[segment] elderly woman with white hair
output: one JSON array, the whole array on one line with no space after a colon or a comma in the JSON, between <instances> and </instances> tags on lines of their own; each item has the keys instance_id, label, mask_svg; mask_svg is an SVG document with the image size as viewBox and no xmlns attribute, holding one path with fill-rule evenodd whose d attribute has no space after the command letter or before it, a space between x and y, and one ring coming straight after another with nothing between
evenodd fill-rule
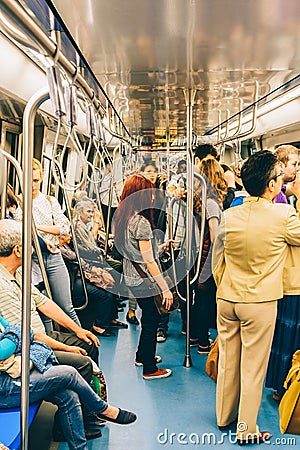
<instances>
[{"instance_id":1,"label":"elderly woman with white hair","mask_svg":"<svg viewBox=\"0 0 300 450\"><path fill-rule=\"evenodd\" d=\"M98 247L92 229L95 233L95 215L98 214L93 201L89 199L84 199L75 204L74 209L74 228L80 256L84 262L100 268L105 279L105 286L99 288L88 281L86 283L90 304L83 313L86 320L95 320L93 331L101 336L108 337L115 334L107 328L128 328L128 325L117 320L118 315L117 302L117 298L120 289L118 267L121 264L117 261L111 259L107 262L104 257L101 249ZM104 301L111 300L105 311L105 316L107 319L108 313L107 308L110 308L110 322L104 321L104 317L100 313L95 316L95 312L90 316L88 310L94 305L103 310L99 302ZM75 279L74 292L77 298L82 289L82 282L80 278ZM109 272L114 268L114 278ZM80 312L81 321L83 320L82 315Z\"/></svg>"}]
</instances>

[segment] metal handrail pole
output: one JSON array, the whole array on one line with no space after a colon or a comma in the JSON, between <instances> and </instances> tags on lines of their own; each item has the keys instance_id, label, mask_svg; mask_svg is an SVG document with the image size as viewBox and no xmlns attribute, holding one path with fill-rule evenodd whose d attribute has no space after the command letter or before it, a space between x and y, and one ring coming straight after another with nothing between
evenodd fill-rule
<instances>
[{"instance_id":1,"label":"metal handrail pole","mask_svg":"<svg viewBox=\"0 0 300 450\"><path fill-rule=\"evenodd\" d=\"M174 205L177 200L177 199L173 197L170 201L167 210L168 232L169 239L173 239L173 209ZM172 264L172 270L174 283L177 295L182 301L186 301L186 298L181 295L178 288L177 275L176 271L174 253L174 249L172 245L170 245L170 252ZM179 204L179 209L180 207L180 202Z\"/></svg>"},{"instance_id":2,"label":"metal handrail pole","mask_svg":"<svg viewBox=\"0 0 300 450\"><path fill-rule=\"evenodd\" d=\"M2 179L3 191L2 189L1 196L1 219L4 219L6 216L6 206L7 188L7 174L8 170L7 163L5 160L5 167L1 175Z\"/></svg>"},{"instance_id":3,"label":"metal handrail pole","mask_svg":"<svg viewBox=\"0 0 300 450\"><path fill-rule=\"evenodd\" d=\"M186 311L187 315L186 334L186 352L183 365L188 368L192 366L190 350L190 310L191 302L190 281L191 253L192 249L191 246L193 219L193 205L194 183L193 179L194 177L194 165L192 147L192 112L196 90L192 88L189 88L184 91L186 100L187 118L187 177L186 175L187 183L187 206L186 229Z\"/></svg>"},{"instance_id":4,"label":"metal handrail pole","mask_svg":"<svg viewBox=\"0 0 300 450\"><path fill-rule=\"evenodd\" d=\"M45 286L48 298L52 299L50 287L48 280L40 246L38 239L36 230L34 222L33 223L32 230L32 234L34 242L35 248L40 265L42 276ZM0 149L0 153L14 166L22 191L23 187L23 175L21 167L18 161L12 156L4 150Z\"/></svg>"},{"instance_id":5,"label":"metal handrail pole","mask_svg":"<svg viewBox=\"0 0 300 450\"><path fill-rule=\"evenodd\" d=\"M29 396L29 380L30 372L29 368L30 342L31 306L31 267L32 245L32 161L34 153L34 123L36 112L40 105L45 101L49 99L49 87L44 87L31 97L25 108L23 118L23 211L27 211L23 216L22 241L23 248L22 255L22 265L23 269L22 274L22 350L21 373L21 450L28 450L28 418Z\"/></svg>"}]
</instances>

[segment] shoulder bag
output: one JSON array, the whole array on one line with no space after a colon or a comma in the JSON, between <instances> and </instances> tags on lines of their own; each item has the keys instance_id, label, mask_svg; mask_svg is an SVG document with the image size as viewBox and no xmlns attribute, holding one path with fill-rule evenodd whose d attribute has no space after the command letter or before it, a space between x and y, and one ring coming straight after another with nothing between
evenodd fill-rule
<instances>
[{"instance_id":1,"label":"shoulder bag","mask_svg":"<svg viewBox=\"0 0 300 450\"><path fill-rule=\"evenodd\" d=\"M160 315L168 314L172 311L178 309L179 305L179 302L176 290L175 288L169 288L172 293L173 297L173 303L169 311L163 304L163 294L160 289L157 283L151 281L147 275L142 269L139 264L134 261L131 261L137 271L143 280L150 289L157 309ZM170 287L172 283L170 278L167 274L164 278L168 285Z\"/></svg>"},{"instance_id":2,"label":"shoulder bag","mask_svg":"<svg viewBox=\"0 0 300 450\"><path fill-rule=\"evenodd\" d=\"M13 354L12 356L8 358L3 362L0 363L0 373L3 372L7 374L12 378L19 378L21 375L21 357L22 356ZM33 367L33 363L30 359L29 368L30 371Z\"/></svg>"},{"instance_id":3,"label":"shoulder bag","mask_svg":"<svg viewBox=\"0 0 300 450\"><path fill-rule=\"evenodd\" d=\"M207 358L205 369L206 373L213 381L217 382L218 369L219 349L218 342L218 338L217 336L215 340L213 343Z\"/></svg>"}]
</instances>

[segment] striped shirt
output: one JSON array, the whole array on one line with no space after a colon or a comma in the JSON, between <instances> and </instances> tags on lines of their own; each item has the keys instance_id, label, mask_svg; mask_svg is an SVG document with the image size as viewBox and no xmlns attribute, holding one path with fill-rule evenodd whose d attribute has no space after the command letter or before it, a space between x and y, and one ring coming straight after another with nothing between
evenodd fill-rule
<instances>
[{"instance_id":1,"label":"striped shirt","mask_svg":"<svg viewBox=\"0 0 300 450\"><path fill-rule=\"evenodd\" d=\"M16 324L21 322L22 310L22 292L21 288L22 284L22 270L20 266L16 272L14 277L4 266L0 264L0 314L5 320L11 324ZM37 310L41 306L46 303L49 299L41 293L32 284L31 289L32 289L31 300L31 329L45 333L45 328Z\"/></svg>"}]
</instances>

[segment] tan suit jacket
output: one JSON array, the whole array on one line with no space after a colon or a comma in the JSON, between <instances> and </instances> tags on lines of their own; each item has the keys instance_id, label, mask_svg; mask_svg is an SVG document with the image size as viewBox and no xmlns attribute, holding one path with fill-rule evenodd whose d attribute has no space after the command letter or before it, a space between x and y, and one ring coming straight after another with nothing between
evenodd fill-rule
<instances>
[{"instance_id":1,"label":"tan suit jacket","mask_svg":"<svg viewBox=\"0 0 300 450\"><path fill-rule=\"evenodd\" d=\"M251 303L276 300L283 297L283 271L288 251L288 243L292 246L300 246L300 221L293 206L283 204L274 204L262 198L254 197L247 197L242 205L226 210L223 215L213 249L213 267L214 275L217 286L217 297L234 302Z\"/></svg>"},{"instance_id":2,"label":"tan suit jacket","mask_svg":"<svg viewBox=\"0 0 300 450\"><path fill-rule=\"evenodd\" d=\"M300 295L300 247L288 246L288 252L283 273L283 289L284 295Z\"/></svg>"}]
</instances>

